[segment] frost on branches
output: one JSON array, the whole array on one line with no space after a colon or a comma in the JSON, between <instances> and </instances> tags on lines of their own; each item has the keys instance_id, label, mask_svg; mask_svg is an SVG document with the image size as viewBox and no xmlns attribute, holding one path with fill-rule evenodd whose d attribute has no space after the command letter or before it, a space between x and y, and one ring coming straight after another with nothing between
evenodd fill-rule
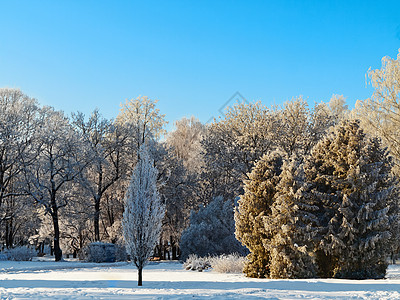
<instances>
[{"instance_id":1,"label":"frost on branches","mask_svg":"<svg viewBox=\"0 0 400 300\"><path fill-rule=\"evenodd\" d=\"M399 128L400 124L399 114L400 110L400 50L396 59L385 57L382 60L382 68L374 70L370 68L367 74L371 82L369 82L374 89L373 95L369 98L362 101L357 101L355 109L355 113L368 133L381 137L384 144L388 146L392 156L394 157L394 166L393 170L395 174L400 175L400 132Z\"/></svg>"},{"instance_id":2,"label":"frost on branches","mask_svg":"<svg viewBox=\"0 0 400 300\"><path fill-rule=\"evenodd\" d=\"M123 229L123 233L126 244L127 251L130 255L138 270L138 285L142 286L142 271L153 251L161 232L162 222L165 212L165 208L161 201L158 193L156 184L157 178L157 171L145 145L140 146L138 162L133 172L132 176L125 198L125 206L122 223Z\"/></svg>"},{"instance_id":3,"label":"frost on branches","mask_svg":"<svg viewBox=\"0 0 400 300\"><path fill-rule=\"evenodd\" d=\"M388 257L399 248L398 201L399 193L397 180L392 176L392 164L391 159L379 139L366 136L357 121L342 121L334 130L317 144L303 163L294 156L284 159L276 153L264 156L255 166L245 184L245 192L239 202L239 208L235 215L236 225L236 236L251 252L248 263L244 271L249 277L288 278L327 277L360 279L373 278L383 278L386 272Z\"/></svg>"},{"instance_id":4,"label":"frost on branches","mask_svg":"<svg viewBox=\"0 0 400 300\"><path fill-rule=\"evenodd\" d=\"M239 202L239 207L235 213L236 231L235 233L238 240L250 250L249 259L244 271L249 277L263 278L269 276L268 266L270 259L270 252L263 246L266 241L272 238L265 232L263 222L263 217L270 214L271 210L270 206L272 205L276 191L276 186L279 182L279 176L281 171L283 160L282 156L278 152L274 152L269 155L264 155L261 160L257 163L252 171L249 175L249 180L246 180L244 188L245 192L240 198Z\"/></svg>"},{"instance_id":5,"label":"frost on branches","mask_svg":"<svg viewBox=\"0 0 400 300\"><path fill-rule=\"evenodd\" d=\"M264 242L264 246L271 255L269 264L270 278L311 278L316 276L317 268L313 252L319 221L315 213L319 209L312 197L308 197L307 192L309 185L304 183L304 178L301 164L299 163L299 159L294 158L284 161L281 174L280 179L271 209L271 213L263 218L265 232L273 238Z\"/></svg>"},{"instance_id":6,"label":"frost on branches","mask_svg":"<svg viewBox=\"0 0 400 300\"><path fill-rule=\"evenodd\" d=\"M360 127L358 121L345 121L334 128L332 133L319 142L314 148L310 159L305 165L306 180L313 185L312 196L319 200L319 212L321 229L320 234L321 242L316 246L317 260L321 277L352 278L356 279L371 278L383 278L386 272L388 255L395 250L398 244L398 192L397 183L391 174L392 162L385 149L378 138L368 138Z\"/></svg>"}]
</instances>

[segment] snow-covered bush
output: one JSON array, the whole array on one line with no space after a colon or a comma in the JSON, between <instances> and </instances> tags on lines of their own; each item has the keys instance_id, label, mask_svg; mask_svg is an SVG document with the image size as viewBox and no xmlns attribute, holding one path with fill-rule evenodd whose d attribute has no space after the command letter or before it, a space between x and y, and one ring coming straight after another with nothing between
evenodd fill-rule
<instances>
[{"instance_id":1,"label":"snow-covered bush","mask_svg":"<svg viewBox=\"0 0 400 300\"><path fill-rule=\"evenodd\" d=\"M235 228L234 219L234 208L233 201L228 200L226 201L221 197L216 197L207 207L201 207L197 213L193 212L190 217L190 226L182 233L180 246L182 251L181 258L183 260L187 258L191 254L195 254L201 257L204 257L210 255L217 255L234 253L247 254L247 250L240 243L235 237L234 232Z\"/></svg>"},{"instance_id":2,"label":"snow-covered bush","mask_svg":"<svg viewBox=\"0 0 400 300\"><path fill-rule=\"evenodd\" d=\"M197 271L201 272L202 271L211 267L210 258L211 257L200 257L194 254L190 254L184 263L183 265L184 269L188 270Z\"/></svg>"},{"instance_id":3,"label":"snow-covered bush","mask_svg":"<svg viewBox=\"0 0 400 300\"><path fill-rule=\"evenodd\" d=\"M37 255L36 251L26 246L20 246L22 247L18 247L10 249L5 252L5 254L8 260L17 261L31 261L33 257L35 257Z\"/></svg>"},{"instance_id":4,"label":"snow-covered bush","mask_svg":"<svg viewBox=\"0 0 400 300\"><path fill-rule=\"evenodd\" d=\"M88 262L94 262L98 263L105 262L115 262L116 260L116 245L111 243L94 242L84 247L81 253L81 259L82 259Z\"/></svg>"},{"instance_id":5,"label":"snow-covered bush","mask_svg":"<svg viewBox=\"0 0 400 300\"><path fill-rule=\"evenodd\" d=\"M242 256L238 254L230 254L228 255L222 255L214 257L212 257L209 259L211 266L211 268L215 271L219 273L242 273L246 262L247 261L246 257Z\"/></svg>"},{"instance_id":6,"label":"snow-covered bush","mask_svg":"<svg viewBox=\"0 0 400 300\"><path fill-rule=\"evenodd\" d=\"M247 258L236 253L233 254L224 255L216 256L210 256L200 257L194 254L189 255L183 265L184 269L189 270L202 272L201 271L211 268L218 273L242 273L244 268Z\"/></svg>"}]
</instances>

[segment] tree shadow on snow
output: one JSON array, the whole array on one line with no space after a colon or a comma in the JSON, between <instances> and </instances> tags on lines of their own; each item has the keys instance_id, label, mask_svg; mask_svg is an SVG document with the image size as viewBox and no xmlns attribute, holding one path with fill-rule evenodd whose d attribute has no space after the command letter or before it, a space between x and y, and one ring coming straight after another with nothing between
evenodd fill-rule
<instances>
[{"instance_id":1,"label":"tree shadow on snow","mask_svg":"<svg viewBox=\"0 0 400 300\"><path fill-rule=\"evenodd\" d=\"M149 290L154 289L196 290L200 289L205 290L225 290L248 289L278 290L320 292L328 292L371 291L383 291L387 292L394 291L400 291L400 283L391 283L383 281L377 281L371 280L359 282L347 280L331 282L314 280L265 280L246 282L220 282L198 281L143 281L143 286L138 288L136 280L106 280L86 281L54 280L10 280L6 279L0 281L0 287L7 288L51 288L55 289L62 288L120 288L145 289Z\"/></svg>"}]
</instances>

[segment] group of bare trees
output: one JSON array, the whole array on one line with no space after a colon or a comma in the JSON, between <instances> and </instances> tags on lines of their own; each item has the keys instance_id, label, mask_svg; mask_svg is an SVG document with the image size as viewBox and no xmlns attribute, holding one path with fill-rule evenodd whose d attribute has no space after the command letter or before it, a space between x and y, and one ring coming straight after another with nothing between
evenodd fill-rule
<instances>
[{"instance_id":1,"label":"group of bare trees","mask_svg":"<svg viewBox=\"0 0 400 300\"><path fill-rule=\"evenodd\" d=\"M178 155L167 142L160 142L159 137L164 134L163 127L166 122L155 106L156 102L145 97L140 97L124 104L116 120L104 119L96 109L88 118L81 113L73 114L70 118L50 107L41 107L38 102L17 89L0 89L0 213L1 241L3 246L8 248L27 243L38 244L51 240L56 260L62 259L62 249L69 252L77 252L90 241L105 241L116 242L121 236L121 221L123 209L123 200L129 178L138 158L138 152L142 144L147 144L158 169L157 182L163 201L169 209L165 219L165 236L176 236L174 243L178 245L179 234L176 234L177 227L183 227L181 219L185 219L180 208L187 194L187 182L191 179Z\"/></svg>"}]
</instances>

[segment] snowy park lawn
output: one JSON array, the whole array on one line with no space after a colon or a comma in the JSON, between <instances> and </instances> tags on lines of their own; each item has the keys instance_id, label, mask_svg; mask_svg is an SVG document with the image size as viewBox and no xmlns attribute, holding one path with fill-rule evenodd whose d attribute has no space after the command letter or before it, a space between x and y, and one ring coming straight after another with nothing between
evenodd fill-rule
<instances>
[{"instance_id":1,"label":"snowy park lawn","mask_svg":"<svg viewBox=\"0 0 400 300\"><path fill-rule=\"evenodd\" d=\"M217 299L237 298L246 299L380 299L400 299L400 265L390 265L386 280L350 280L328 279L294 280L274 280L246 278L243 274L220 274L212 271L198 272L183 270L182 264L175 262L166 262L152 263L144 268L142 288L137 286L137 270L133 265L125 263L107 264L84 263L72 260L58 263L49 261L18 262L0 261L0 299L41 299L45 298L58 299L194 299L210 297Z\"/></svg>"}]
</instances>

